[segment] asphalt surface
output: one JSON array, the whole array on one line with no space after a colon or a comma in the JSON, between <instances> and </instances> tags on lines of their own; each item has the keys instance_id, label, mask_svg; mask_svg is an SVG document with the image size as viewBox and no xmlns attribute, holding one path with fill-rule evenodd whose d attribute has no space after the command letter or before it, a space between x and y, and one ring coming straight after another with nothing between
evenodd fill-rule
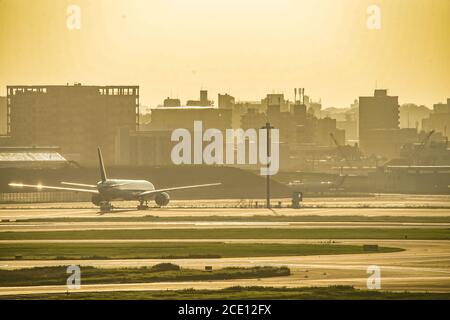
<instances>
[{"instance_id":1,"label":"asphalt surface","mask_svg":"<svg viewBox=\"0 0 450 320\"><path fill-rule=\"evenodd\" d=\"M151 229L194 229L237 228L241 229L260 228L306 229L331 228L347 229L358 228L393 228L397 229L402 228L450 228L450 223L411 223L389 222L384 223L380 222L125 222L108 222L44 222L38 223L34 222L30 223L24 222L0 223L0 231L14 231L18 232L31 231L64 231L87 230L122 230L126 229L130 230Z\"/></svg>"},{"instance_id":2,"label":"asphalt surface","mask_svg":"<svg viewBox=\"0 0 450 320\"><path fill-rule=\"evenodd\" d=\"M207 266L218 268L233 266L288 266L293 274L288 277L218 281L171 282L132 284L82 285L81 291L158 290L195 288L196 289L217 289L238 285L302 287L308 286L351 285L366 290L368 277L367 268L374 264L381 268L381 290L445 292L450 292L450 241L416 240L338 240L336 244L376 244L382 246L405 248L405 252L287 257L269 257L202 259L124 259L102 260L0 261L0 269L28 268L37 266L76 265L110 268L115 267L132 267L149 266L163 262L172 262L184 267L203 269ZM311 215L330 216L433 216L450 217L450 209L443 206L450 204L448 196L432 197L427 203L427 197L399 196L390 201L385 198L377 203L379 208L371 207L373 199L366 203L361 199L336 199L333 203L337 203L336 208L307 208L296 210L285 208L269 210L261 209L208 207L202 208L188 208L172 207L161 209L156 208L146 211L121 210L108 214L100 214L96 208L83 208L83 203L71 208L66 204L11 205L0 207L0 232L11 231L40 231L104 229L223 228L349 228L412 228L450 228L448 223L355 222L211 222L201 221L204 216L247 216L267 214L293 216ZM62 221L30 222L17 220L36 218L49 218L80 217L85 218L120 217L138 217L146 215L159 216L191 216L198 217L198 221L182 222L120 222L102 221L66 222ZM0 288L0 295L63 292L67 291L66 285L59 286ZM322 243L328 240L268 239L220 239L221 242L273 243ZM182 239L122 240L97 240L83 239L70 242L145 242L216 241L213 239L204 240ZM69 242L66 240L5 240L0 243L36 243ZM323 200L314 202L321 206L330 203ZM426 203L432 207L424 207Z\"/></svg>"},{"instance_id":3,"label":"asphalt surface","mask_svg":"<svg viewBox=\"0 0 450 320\"><path fill-rule=\"evenodd\" d=\"M19 209L13 208L0 208L0 220L7 220L45 219L66 218L80 218L137 217L151 216L168 217L198 217L200 222L202 222L202 217L215 216L223 216L248 217L261 215L286 216L308 216L312 215L325 216L366 216L370 217L393 216L399 217L408 216L412 217L417 216L425 216L429 217L444 216L448 216L450 212L450 208L307 208L299 209L283 208L279 209L275 208L270 210L262 208L258 209L248 208L156 208L143 211L138 211L134 209L127 210L121 209L107 213L101 213L98 209L94 208L78 209L46 207L47 205Z\"/></svg>"}]
</instances>

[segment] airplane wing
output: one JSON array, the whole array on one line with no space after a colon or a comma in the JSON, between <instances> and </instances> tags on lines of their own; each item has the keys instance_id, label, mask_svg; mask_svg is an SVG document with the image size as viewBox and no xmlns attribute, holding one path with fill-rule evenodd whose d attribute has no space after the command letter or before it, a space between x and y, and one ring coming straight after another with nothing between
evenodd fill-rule
<instances>
[{"instance_id":1,"label":"airplane wing","mask_svg":"<svg viewBox=\"0 0 450 320\"><path fill-rule=\"evenodd\" d=\"M84 192L94 194L99 194L98 190L93 190L76 188L58 187L51 186L37 185L30 185L18 183L9 183L9 186L14 187L20 187L35 188L39 190L47 189L54 190L63 190L67 191Z\"/></svg>"},{"instance_id":2,"label":"airplane wing","mask_svg":"<svg viewBox=\"0 0 450 320\"><path fill-rule=\"evenodd\" d=\"M69 185L83 187L95 188L97 187L96 185L84 184L79 183L67 182L61 182L61 184L65 185Z\"/></svg>"},{"instance_id":3,"label":"airplane wing","mask_svg":"<svg viewBox=\"0 0 450 320\"><path fill-rule=\"evenodd\" d=\"M79 183L65 182L61 182L61 184L66 185L78 186L83 187L93 188L97 188L97 186L96 185L84 184ZM121 183L111 184L104 187L106 187L113 188L111 187L116 187L126 185L132 184L128 182L126 183Z\"/></svg>"},{"instance_id":4,"label":"airplane wing","mask_svg":"<svg viewBox=\"0 0 450 320\"><path fill-rule=\"evenodd\" d=\"M217 186L222 184L220 183L212 183L210 184L192 185L188 186L184 186L176 187L161 189L147 191L143 192L140 194L138 195L143 197L145 196L148 196L159 193L168 191L172 191L186 189L196 188L212 186Z\"/></svg>"}]
</instances>

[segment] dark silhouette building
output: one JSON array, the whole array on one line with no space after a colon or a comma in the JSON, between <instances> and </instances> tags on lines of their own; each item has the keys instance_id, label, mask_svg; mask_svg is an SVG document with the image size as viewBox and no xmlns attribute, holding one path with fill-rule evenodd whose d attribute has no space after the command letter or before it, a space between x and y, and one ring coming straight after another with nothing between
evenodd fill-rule
<instances>
[{"instance_id":1,"label":"dark silhouette building","mask_svg":"<svg viewBox=\"0 0 450 320\"><path fill-rule=\"evenodd\" d=\"M164 107L177 107L181 106L181 104L180 99L173 98L167 97L164 101L163 103Z\"/></svg>"},{"instance_id":2,"label":"dark silhouette building","mask_svg":"<svg viewBox=\"0 0 450 320\"><path fill-rule=\"evenodd\" d=\"M213 102L209 100L208 99L208 94L207 90L201 90L200 93L200 100L188 100L186 104L188 106L194 106L209 107L213 105Z\"/></svg>"},{"instance_id":3,"label":"dark silhouette building","mask_svg":"<svg viewBox=\"0 0 450 320\"><path fill-rule=\"evenodd\" d=\"M399 129L399 105L397 96L387 96L387 90L375 90L373 97L359 97L359 140L362 151L367 154L380 154L392 156L395 148L393 144L393 137L396 136Z\"/></svg>"},{"instance_id":4,"label":"dark silhouette building","mask_svg":"<svg viewBox=\"0 0 450 320\"><path fill-rule=\"evenodd\" d=\"M422 126L425 131L429 131L434 130L441 133L448 138L450 135L450 97L446 104L442 103L436 104L433 107L433 111L428 118L422 120Z\"/></svg>"},{"instance_id":5,"label":"dark silhouette building","mask_svg":"<svg viewBox=\"0 0 450 320\"><path fill-rule=\"evenodd\" d=\"M138 125L139 109L139 86L83 86L79 83L72 86L55 85L51 86L7 86L7 128L14 145L27 146L59 146L63 155L68 159L78 161L84 164L97 164L96 146L102 147L104 157L106 162L112 163L114 159L114 141L117 130L124 126L135 132Z\"/></svg>"},{"instance_id":6,"label":"dark silhouette building","mask_svg":"<svg viewBox=\"0 0 450 320\"><path fill-rule=\"evenodd\" d=\"M185 128L189 130L193 130L194 121L202 121L203 128L216 128L223 131L231 127L231 110L227 110L210 107L193 107L183 106L185 107L161 108L152 109L152 120L148 127L148 131L174 130L180 128Z\"/></svg>"},{"instance_id":7,"label":"dark silhouette building","mask_svg":"<svg viewBox=\"0 0 450 320\"><path fill-rule=\"evenodd\" d=\"M221 109L232 109L235 103L235 98L232 96L228 94L218 94L218 108Z\"/></svg>"},{"instance_id":8,"label":"dark silhouette building","mask_svg":"<svg viewBox=\"0 0 450 320\"><path fill-rule=\"evenodd\" d=\"M0 97L0 136L8 134L7 133L7 110L6 97Z\"/></svg>"}]
</instances>

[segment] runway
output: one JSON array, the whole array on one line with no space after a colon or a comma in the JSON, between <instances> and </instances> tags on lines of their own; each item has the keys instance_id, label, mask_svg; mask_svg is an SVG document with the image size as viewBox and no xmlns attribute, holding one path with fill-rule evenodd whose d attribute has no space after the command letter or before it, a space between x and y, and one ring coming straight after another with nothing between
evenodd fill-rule
<instances>
[{"instance_id":1,"label":"runway","mask_svg":"<svg viewBox=\"0 0 450 320\"><path fill-rule=\"evenodd\" d=\"M243 229L256 228L263 228L304 229L318 229L322 228L326 229L335 228L343 229L366 228L393 228L397 229L402 228L450 228L450 223L403 223L387 222L383 223L373 222L128 222L70 222L66 223L62 222L54 223L48 222L36 223L37 222L28 223L24 222L0 223L0 231L64 231L87 230L131 230L154 229L210 229L239 228Z\"/></svg>"},{"instance_id":2,"label":"runway","mask_svg":"<svg viewBox=\"0 0 450 320\"><path fill-rule=\"evenodd\" d=\"M109 213L100 213L97 208L88 208L84 209L76 208L53 207L44 203L43 205L32 205L19 209L10 207L4 208L0 208L0 220L10 220L14 221L32 219L51 219L74 218L135 218L148 216L169 217L198 217L200 222L202 217L218 216L239 217L248 217L264 215L277 216L289 216L293 217L314 215L319 216L355 216L378 217L388 216L401 217L446 217L450 216L450 208L423 208L419 207L409 208L333 208L303 208L299 209L283 208L274 208L270 210L262 208L216 208L212 207L202 208L152 208L148 210L138 211L135 209L118 209Z\"/></svg>"},{"instance_id":3,"label":"runway","mask_svg":"<svg viewBox=\"0 0 450 320\"><path fill-rule=\"evenodd\" d=\"M374 244L381 246L403 248L403 252L357 254L236 258L204 259L122 259L100 260L26 260L0 261L0 268L5 269L27 268L41 266L75 265L108 268L149 266L164 262L172 262L186 268L204 269L208 265L215 269L236 266L246 267L257 266L288 266L291 270L291 276L257 279L126 284L82 285L81 291L105 291L197 289L218 289L233 286L256 286L295 287L341 285L352 285L358 288L367 289L368 267L372 265L381 267L381 290L407 291L450 292L450 241L442 240L379 240L359 239L357 240L336 240L335 244L351 244L355 245ZM96 208L69 207L65 204L21 205L23 207L6 206L0 207L0 232L30 231L115 230L132 229L181 229L248 228L299 228L303 229L336 228L351 230L353 228L430 228L450 229L450 222L364 222L346 221L332 222L326 221L326 217L344 217L348 216L365 217L450 217L450 208L445 208L440 205L432 208L423 208L421 204L412 208L404 206L392 208L392 202L385 202L384 206L367 208L355 207L305 208L296 210L288 208L273 209L204 207L205 208L185 208L171 207L162 209L157 208L146 211L121 210L108 214L100 214ZM1 240L0 244L17 243L113 243L134 242L138 243L155 242L206 242L253 243L324 243L330 239L140 239L83 239L81 240ZM0 288L0 295L67 292L66 285L56 286ZM313 216L325 217L324 221L315 222L273 221L252 221L251 216L291 216L292 217ZM189 221L113 221L108 218L138 218L152 215L154 217L191 217ZM204 221L206 216L243 218L247 216L247 221ZM80 221L64 221L65 218L84 218ZM339 203L351 203L353 199L339 199ZM439 203L443 198L434 198L431 202ZM421 197L413 203L421 203L426 199ZM43 221L36 220L25 221L29 219L47 219ZM396 207L400 200L395 200Z\"/></svg>"},{"instance_id":4,"label":"runway","mask_svg":"<svg viewBox=\"0 0 450 320\"><path fill-rule=\"evenodd\" d=\"M411 291L450 292L450 244L446 241L435 241L343 240L339 244L377 244L383 246L399 247L407 249L403 252L389 253L312 256L298 257L271 257L208 259L178 259L172 262L186 268L195 268L202 269L207 265L216 268L235 266L247 267L256 266L288 266L292 272L292 276L275 278L217 281L173 282L134 284L82 285L81 291L140 290L162 290L196 288L194 289L222 288L236 285L290 287L341 285L352 285L358 288L365 289L368 275L367 268L372 265L376 265L381 268L382 290L397 291L407 290ZM37 266L80 265L82 271L82 266L92 266L108 268L117 267L136 267L149 266L168 261L164 259L119 259L115 260L14 261L0 261L0 268L23 268ZM0 288L0 294L24 294L48 292L66 292L67 287L61 286ZM314 241L296 240L289 240L289 243L303 243ZM277 240L257 240L263 243L273 243ZM234 240L239 242L243 240Z\"/></svg>"},{"instance_id":5,"label":"runway","mask_svg":"<svg viewBox=\"0 0 450 320\"><path fill-rule=\"evenodd\" d=\"M397 208L416 209L420 208L425 209L440 209L438 208L450 209L450 195L379 194L369 194L371 195L356 197L341 196L325 197L307 197L300 203L305 209L350 208L356 209L365 208L375 208L379 209L386 208L392 209ZM246 209L256 205L263 206L266 199L219 199L197 200L177 200L175 199L170 201L167 210L172 211L178 209L191 209L222 208L226 209L243 207ZM79 209L93 209L93 211L98 212L97 208L90 202L69 202L65 203L41 203L37 204L23 203L0 204L0 211L7 209L13 209L28 210L33 208L50 209L71 209L74 213L83 214ZM112 202L119 209L135 212L137 203L133 201ZM274 198L271 203L275 207L280 201L284 207L291 203L291 199L285 198ZM260 212L261 208L256 210Z\"/></svg>"}]
</instances>

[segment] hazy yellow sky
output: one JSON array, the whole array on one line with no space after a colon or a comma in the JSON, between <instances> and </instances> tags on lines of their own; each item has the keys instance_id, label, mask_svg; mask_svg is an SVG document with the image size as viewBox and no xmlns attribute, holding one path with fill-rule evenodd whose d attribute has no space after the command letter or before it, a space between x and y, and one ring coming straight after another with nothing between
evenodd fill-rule
<instances>
[{"instance_id":1,"label":"hazy yellow sky","mask_svg":"<svg viewBox=\"0 0 450 320\"><path fill-rule=\"evenodd\" d=\"M217 100L217 92L228 92L240 100L258 100L269 92L283 92L292 100L294 87L306 87L306 93L317 99L322 98L324 107L347 106L360 95L371 95L377 82L378 88L388 88L391 94L400 96L400 103L412 102L429 106L450 97L450 0L69 0L0 0L0 95L6 95L6 85L21 84L60 84L79 82L86 84L136 84L141 86L141 104L156 106L167 96L179 97L182 101L198 97L199 88L209 89L211 98ZM375 3L381 7L381 30L370 30L366 27L367 7ZM81 30L70 30L66 28L67 8L71 3L81 7Z\"/></svg>"}]
</instances>

